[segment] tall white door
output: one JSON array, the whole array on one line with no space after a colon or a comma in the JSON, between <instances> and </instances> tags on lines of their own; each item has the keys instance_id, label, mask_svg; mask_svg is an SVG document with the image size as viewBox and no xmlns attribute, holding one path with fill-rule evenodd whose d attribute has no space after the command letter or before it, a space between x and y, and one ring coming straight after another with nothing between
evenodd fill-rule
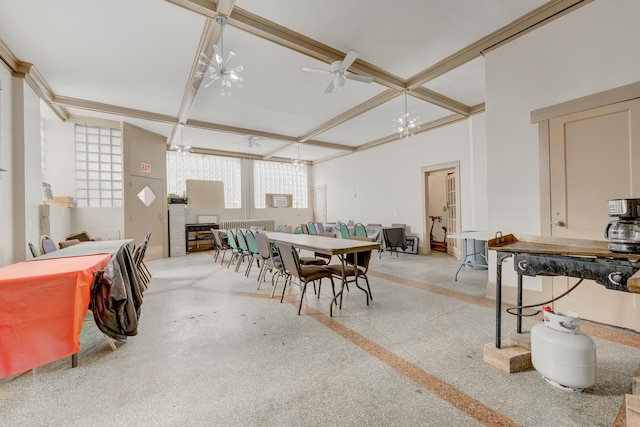
<instances>
[{"instance_id":1,"label":"tall white door","mask_svg":"<svg viewBox=\"0 0 640 427\"><path fill-rule=\"evenodd\" d=\"M314 222L319 223L325 224L327 221L326 196L326 187L324 186L314 188L314 203L313 208L314 218Z\"/></svg>"},{"instance_id":2,"label":"tall white door","mask_svg":"<svg viewBox=\"0 0 640 427\"><path fill-rule=\"evenodd\" d=\"M597 240L604 240L604 229L609 221L607 201L615 198L640 197L640 114L640 100L634 100L561 117L550 121L550 161L551 227L553 236ZM635 308L640 301L636 295L609 290L594 282L590 281L582 284L567 296L555 303L555 310L563 312L573 310L584 318L628 328L640 330L640 311ZM578 280L562 277L552 278L554 295L560 295Z\"/></svg>"}]
</instances>

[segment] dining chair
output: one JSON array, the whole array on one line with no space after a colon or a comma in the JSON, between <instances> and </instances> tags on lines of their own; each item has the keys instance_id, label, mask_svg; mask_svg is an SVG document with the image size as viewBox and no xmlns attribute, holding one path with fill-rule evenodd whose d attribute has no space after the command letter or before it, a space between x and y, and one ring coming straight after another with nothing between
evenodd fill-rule
<instances>
[{"instance_id":1,"label":"dining chair","mask_svg":"<svg viewBox=\"0 0 640 427\"><path fill-rule=\"evenodd\" d=\"M284 274L283 269L283 265L279 255L274 255L272 249L271 245L266 235L261 232L256 232L255 237L256 243L263 262L258 277L257 291L259 290L262 282L264 281L267 271L274 272L271 278L272 284L272 297L274 296L279 278Z\"/></svg>"},{"instance_id":2,"label":"dining chair","mask_svg":"<svg viewBox=\"0 0 640 427\"><path fill-rule=\"evenodd\" d=\"M303 234L303 232L301 228L302 227L297 227L293 230L293 234Z\"/></svg>"},{"instance_id":3,"label":"dining chair","mask_svg":"<svg viewBox=\"0 0 640 427\"><path fill-rule=\"evenodd\" d=\"M286 233L292 233L292 226L289 224L284 224L282 227L281 232Z\"/></svg>"},{"instance_id":4,"label":"dining chair","mask_svg":"<svg viewBox=\"0 0 640 427\"><path fill-rule=\"evenodd\" d=\"M310 234L309 225L304 223L300 225L301 232L304 234Z\"/></svg>"},{"instance_id":5,"label":"dining chair","mask_svg":"<svg viewBox=\"0 0 640 427\"><path fill-rule=\"evenodd\" d=\"M278 225L275 230L277 232L281 232L282 230L283 225L282 227L282 225Z\"/></svg>"},{"instance_id":6,"label":"dining chair","mask_svg":"<svg viewBox=\"0 0 640 427\"><path fill-rule=\"evenodd\" d=\"M367 275L368 269L372 254L372 249L355 253L350 253L346 254L345 259L344 271L345 285L348 291L348 283L355 283L358 288L364 291L367 295L367 306L369 303L369 299L373 300L373 299ZM331 271L334 277L343 278L343 268L342 264L331 264L325 267ZM353 236L349 239L372 242L375 239L368 237ZM364 278L367 288L366 290L358 285L358 278Z\"/></svg>"},{"instance_id":7,"label":"dining chair","mask_svg":"<svg viewBox=\"0 0 640 427\"><path fill-rule=\"evenodd\" d=\"M33 243L29 242L28 245L32 255L35 258L40 257L42 253L40 251Z\"/></svg>"},{"instance_id":8,"label":"dining chair","mask_svg":"<svg viewBox=\"0 0 640 427\"><path fill-rule=\"evenodd\" d=\"M149 241L147 237L151 234L148 233L144 240L137 246L134 249L132 256L133 261L136 268L141 279L145 285L150 283L151 276L148 270L143 265L143 261Z\"/></svg>"},{"instance_id":9,"label":"dining chair","mask_svg":"<svg viewBox=\"0 0 640 427\"><path fill-rule=\"evenodd\" d=\"M152 276L149 270L144 262L144 258L146 254L146 249L147 249L150 242L151 234L151 232L147 232L144 239L144 245L141 258L140 261L140 268L144 270L144 273L148 276L149 280Z\"/></svg>"},{"instance_id":10,"label":"dining chair","mask_svg":"<svg viewBox=\"0 0 640 427\"><path fill-rule=\"evenodd\" d=\"M211 228L215 244L215 248L216 252L213 260L217 262L221 251L222 253L222 258L220 262L223 265L227 250L232 249L228 242L224 241L220 232L221 231Z\"/></svg>"},{"instance_id":11,"label":"dining chair","mask_svg":"<svg viewBox=\"0 0 640 427\"><path fill-rule=\"evenodd\" d=\"M236 239L238 246L240 257L237 265L235 271L238 271L241 263L243 262L246 257L251 263L252 256L249 250L244 232L240 229L236 229Z\"/></svg>"},{"instance_id":12,"label":"dining chair","mask_svg":"<svg viewBox=\"0 0 640 427\"><path fill-rule=\"evenodd\" d=\"M227 229L226 231L228 243L232 251L232 254L227 267L228 269L234 262L238 263L241 256L241 251L238 244L237 238L235 234L232 229Z\"/></svg>"},{"instance_id":13,"label":"dining chair","mask_svg":"<svg viewBox=\"0 0 640 427\"><path fill-rule=\"evenodd\" d=\"M315 224L318 235L325 232L325 228L323 224L321 223L317 223Z\"/></svg>"},{"instance_id":14,"label":"dining chair","mask_svg":"<svg viewBox=\"0 0 640 427\"><path fill-rule=\"evenodd\" d=\"M406 240L405 232L403 227L397 227L395 228L383 228L384 250L389 250L391 253L395 252L398 257L398 248L401 248L404 253L408 246ZM381 250L379 257L381 258L382 252Z\"/></svg>"},{"instance_id":15,"label":"dining chair","mask_svg":"<svg viewBox=\"0 0 640 427\"><path fill-rule=\"evenodd\" d=\"M361 223L357 223L354 227L354 232L355 236L360 237L367 237L367 232L365 226Z\"/></svg>"},{"instance_id":16,"label":"dining chair","mask_svg":"<svg viewBox=\"0 0 640 427\"><path fill-rule=\"evenodd\" d=\"M309 234L313 235L317 235L318 233L315 225L313 222L309 222L308 225Z\"/></svg>"},{"instance_id":17,"label":"dining chair","mask_svg":"<svg viewBox=\"0 0 640 427\"><path fill-rule=\"evenodd\" d=\"M342 238L348 239L350 237L350 233L347 225L343 223L341 223L340 226L340 231Z\"/></svg>"},{"instance_id":18,"label":"dining chair","mask_svg":"<svg viewBox=\"0 0 640 427\"><path fill-rule=\"evenodd\" d=\"M251 230L247 230L245 234L245 238L250 255L248 264L247 268L245 272L245 276L248 277L254 262L255 261L260 268L262 267L260 261L263 259L258 249L255 236L255 232Z\"/></svg>"},{"instance_id":19,"label":"dining chair","mask_svg":"<svg viewBox=\"0 0 640 427\"><path fill-rule=\"evenodd\" d=\"M292 284L292 278L295 277L300 281L301 291L301 295L299 304L298 315L300 314L302 304L307 286L309 282L314 282L318 279L319 283L317 293L319 297L322 279L328 277L331 281L333 294L335 298L335 288L332 274L330 270L322 266L312 265L308 265L304 266L299 264L297 250L290 244L283 242L277 242L284 269L287 274L284 284L283 291L281 297L281 304L283 301L287 283Z\"/></svg>"},{"instance_id":20,"label":"dining chair","mask_svg":"<svg viewBox=\"0 0 640 427\"><path fill-rule=\"evenodd\" d=\"M54 241L47 235L42 235L40 239L40 250L42 254L46 254L57 250L57 247Z\"/></svg>"},{"instance_id":21,"label":"dining chair","mask_svg":"<svg viewBox=\"0 0 640 427\"><path fill-rule=\"evenodd\" d=\"M78 239L69 239L71 240L67 240L59 242L59 248L62 249L71 246L81 243L82 242Z\"/></svg>"}]
</instances>

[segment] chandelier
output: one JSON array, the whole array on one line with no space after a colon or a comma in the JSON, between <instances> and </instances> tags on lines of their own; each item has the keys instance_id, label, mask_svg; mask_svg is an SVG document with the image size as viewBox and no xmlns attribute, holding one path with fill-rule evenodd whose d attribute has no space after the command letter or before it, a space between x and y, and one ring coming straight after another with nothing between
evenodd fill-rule
<instances>
[{"instance_id":1,"label":"chandelier","mask_svg":"<svg viewBox=\"0 0 640 427\"><path fill-rule=\"evenodd\" d=\"M221 96L231 95L229 89L234 85L239 88L242 87L241 83L244 78L240 75L243 70L243 66L239 66L234 68L229 68L229 63L236 54L231 50L225 60L224 55L224 50L223 41L224 27L228 21L226 17L218 16L215 21L221 25L220 42L220 46L213 45L214 53L213 59L208 57L205 53L201 53L202 58L199 62L200 65L206 66L206 70L197 75L211 79L203 86L207 88L217 81L220 81L221 87Z\"/></svg>"},{"instance_id":2,"label":"chandelier","mask_svg":"<svg viewBox=\"0 0 640 427\"><path fill-rule=\"evenodd\" d=\"M170 148L170 150L175 151L181 154L185 155L190 152L191 148L191 147L187 145L185 147L183 139L184 128L183 124L179 124L180 134L180 144L178 145L172 144Z\"/></svg>"},{"instance_id":3,"label":"chandelier","mask_svg":"<svg viewBox=\"0 0 640 427\"><path fill-rule=\"evenodd\" d=\"M292 160L292 164L298 166L303 166L304 164L300 157L300 143L296 143L297 147L297 158L293 159Z\"/></svg>"},{"instance_id":4,"label":"chandelier","mask_svg":"<svg viewBox=\"0 0 640 427\"><path fill-rule=\"evenodd\" d=\"M420 116L417 116L413 111L409 112L407 105L407 92L405 89L404 94L404 112L402 112L400 117L394 120L394 129L395 133L398 133L400 137L404 138L408 138L412 136L416 130L419 130L421 125Z\"/></svg>"}]
</instances>

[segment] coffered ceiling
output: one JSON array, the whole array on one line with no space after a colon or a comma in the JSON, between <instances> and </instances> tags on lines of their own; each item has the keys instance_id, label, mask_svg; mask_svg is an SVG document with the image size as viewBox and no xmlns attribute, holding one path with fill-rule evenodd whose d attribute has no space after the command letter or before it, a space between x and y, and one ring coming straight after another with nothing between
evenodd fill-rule
<instances>
[{"instance_id":1,"label":"coffered ceiling","mask_svg":"<svg viewBox=\"0 0 640 427\"><path fill-rule=\"evenodd\" d=\"M292 159L299 155L311 164L398 139L392 123L404 110L403 90L408 90L407 107L421 118L420 133L484 110L484 52L592 1L588 0L393 0L327 0L320 2L293 0L114 0L106 1L86 0L0 0L0 56L15 75L23 76L62 120L90 117L127 122L166 136L169 144L180 140L178 124L185 123L183 141L199 152L271 159ZM213 44L219 43L222 30L225 55L230 51L237 53L230 66L244 66L242 88L230 87L231 96L221 96L218 83L205 88L200 62L201 52L211 56ZM328 69L332 62L342 60L351 49L360 53L348 72L374 77L371 84L350 80L329 94L323 92L333 78L328 74L302 72L302 67ZM229 19L224 27L215 21L219 15ZM246 135L255 135L258 144L248 144Z\"/></svg>"}]
</instances>

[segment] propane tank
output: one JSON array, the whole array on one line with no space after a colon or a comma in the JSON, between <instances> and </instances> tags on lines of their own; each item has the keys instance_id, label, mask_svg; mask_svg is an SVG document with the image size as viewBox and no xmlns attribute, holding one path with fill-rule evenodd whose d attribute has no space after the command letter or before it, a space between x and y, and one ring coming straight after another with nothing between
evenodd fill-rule
<instances>
[{"instance_id":1,"label":"propane tank","mask_svg":"<svg viewBox=\"0 0 640 427\"><path fill-rule=\"evenodd\" d=\"M570 312L566 316L562 314L556 314L550 311L543 311L543 322L535 325L531 330L531 356L533 366L543 377L549 383L562 389L574 391L580 391L595 384L596 370L596 364L595 343L590 337L580 332L578 314Z\"/></svg>"}]
</instances>

